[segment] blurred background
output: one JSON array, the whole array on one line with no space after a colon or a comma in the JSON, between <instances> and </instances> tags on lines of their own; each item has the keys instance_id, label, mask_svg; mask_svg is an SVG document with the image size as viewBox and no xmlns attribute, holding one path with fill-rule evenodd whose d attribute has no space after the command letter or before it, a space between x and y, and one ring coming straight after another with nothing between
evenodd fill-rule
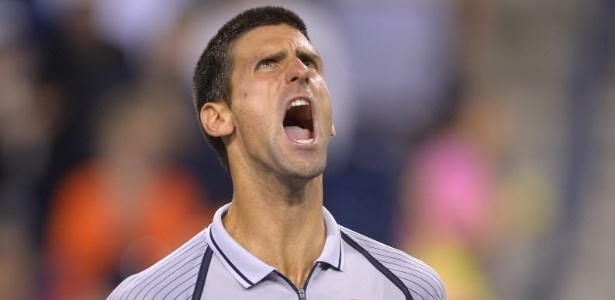
<instances>
[{"instance_id":1,"label":"blurred background","mask_svg":"<svg viewBox=\"0 0 615 300\"><path fill-rule=\"evenodd\" d=\"M615 288L615 138L615 0L338 0L322 1L90 0L0 0L0 299L103 299L119 281L155 262L210 223L214 210L231 199L231 182L202 137L191 102L191 77L195 63L210 37L226 21L246 7L268 3L281 4L296 11L306 21L312 41L323 56L338 135L331 141L329 162L325 177L325 205L342 225L402 249L432 265L443 278L449 299L613 299Z\"/></svg>"}]
</instances>

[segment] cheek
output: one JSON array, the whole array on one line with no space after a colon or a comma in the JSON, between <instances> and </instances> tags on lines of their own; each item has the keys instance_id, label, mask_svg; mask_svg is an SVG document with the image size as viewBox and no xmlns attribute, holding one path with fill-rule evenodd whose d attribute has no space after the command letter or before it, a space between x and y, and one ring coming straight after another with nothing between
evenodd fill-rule
<instances>
[{"instance_id":1,"label":"cheek","mask_svg":"<svg viewBox=\"0 0 615 300\"><path fill-rule=\"evenodd\" d=\"M240 101L245 104L253 106L260 105L266 105L271 102L271 98L275 96L276 86L277 85L265 82L256 80L253 78L250 78L243 80L243 83L238 83L233 92L232 97L233 101Z\"/></svg>"},{"instance_id":2,"label":"cheek","mask_svg":"<svg viewBox=\"0 0 615 300\"><path fill-rule=\"evenodd\" d=\"M246 139L253 139L260 136L261 137L271 131L271 127L273 122L273 118L269 109L260 100L253 97L252 98L248 92L247 98L241 99L237 102L234 108L234 118L238 128L242 133Z\"/></svg>"},{"instance_id":3,"label":"cheek","mask_svg":"<svg viewBox=\"0 0 615 300\"><path fill-rule=\"evenodd\" d=\"M332 122L333 115L331 99L326 85L323 80L322 83L322 88L319 90L321 91L320 98L324 100L322 104L322 105L326 120Z\"/></svg>"}]
</instances>

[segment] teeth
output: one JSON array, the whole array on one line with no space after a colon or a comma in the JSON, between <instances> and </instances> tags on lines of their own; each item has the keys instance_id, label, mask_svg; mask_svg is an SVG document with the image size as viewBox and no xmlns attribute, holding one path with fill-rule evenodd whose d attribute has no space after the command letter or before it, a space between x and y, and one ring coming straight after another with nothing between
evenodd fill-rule
<instances>
[{"instance_id":1,"label":"teeth","mask_svg":"<svg viewBox=\"0 0 615 300\"><path fill-rule=\"evenodd\" d=\"M297 99L291 102L289 107L288 108L289 110L292 106L293 107L308 105L309 107L309 102L307 100L303 99Z\"/></svg>"},{"instance_id":2,"label":"teeth","mask_svg":"<svg viewBox=\"0 0 615 300\"><path fill-rule=\"evenodd\" d=\"M297 140L295 141L303 144L308 144L313 142L314 140L314 138L310 138L312 139L304 140Z\"/></svg>"}]
</instances>

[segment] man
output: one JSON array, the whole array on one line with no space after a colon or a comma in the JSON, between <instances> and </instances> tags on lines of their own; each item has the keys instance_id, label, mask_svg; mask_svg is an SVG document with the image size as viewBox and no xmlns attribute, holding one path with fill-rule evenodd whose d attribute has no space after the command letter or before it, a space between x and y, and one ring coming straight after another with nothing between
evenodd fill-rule
<instances>
[{"instance_id":1,"label":"man","mask_svg":"<svg viewBox=\"0 0 615 300\"><path fill-rule=\"evenodd\" d=\"M304 22L291 11L277 7L262 7L245 11L224 25L208 44L197 65L194 78L195 105L206 137L218 154L223 165L230 173L234 185L232 202L217 210L211 225L169 256L150 268L125 280L111 295L110 299L427 299L445 299L444 290L438 275L428 266L404 253L339 226L323 206L323 190L322 175L325 168L328 141L335 133L328 90L323 77L323 62L310 42Z\"/></svg>"}]
</instances>

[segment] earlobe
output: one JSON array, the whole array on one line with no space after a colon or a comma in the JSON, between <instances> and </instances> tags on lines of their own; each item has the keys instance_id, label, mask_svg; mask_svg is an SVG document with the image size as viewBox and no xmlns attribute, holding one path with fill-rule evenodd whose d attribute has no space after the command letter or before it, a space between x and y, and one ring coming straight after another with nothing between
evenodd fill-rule
<instances>
[{"instance_id":1,"label":"earlobe","mask_svg":"<svg viewBox=\"0 0 615 300\"><path fill-rule=\"evenodd\" d=\"M331 130L331 135L332 137L336 135L336 132L335 127L333 124Z\"/></svg>"},{"instance_id":2,"label":"earlobe","mask_svg":"<svg viewBox=\"0 0 615 300\"><path fill-rule=\"evenodd\" d=\"M218 102L208 102L201 108L200 113L201 124L208 135L218 137L228 136L234 131L234 123L232 117L232 113L224 101L220 101Z\"/></svg>"}]
</instances>

